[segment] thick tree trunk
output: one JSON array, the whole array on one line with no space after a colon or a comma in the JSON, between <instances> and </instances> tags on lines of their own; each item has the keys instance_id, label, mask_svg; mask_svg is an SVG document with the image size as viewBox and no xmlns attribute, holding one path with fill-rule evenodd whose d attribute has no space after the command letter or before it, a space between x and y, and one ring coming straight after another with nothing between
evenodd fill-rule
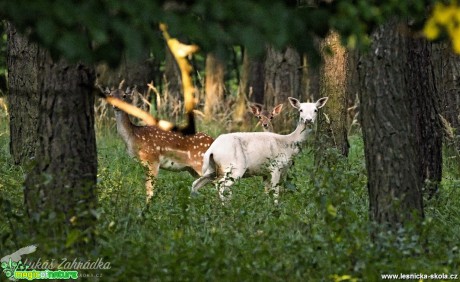
<instances>
[{"instance_id":1,"label":"thick tree trunk","mask_svg":"<svg viewBox=\"0 0 460 282\"><path fill-rule=\"evenodd\" d=\"M339 34L335 32L331 32L324 40L322 44L322 53L324 62L321 68L320 93L321 97L329 97L327 105L318 115L318 129L316 135L316 145L315 162L319 164L326 148L335 148L339 150L343 156L348 156L349 146L347 132L347 75L347 53L344 47L341 46Z\"/></svg>"},{"instance_id":2,"label":"thick tree trunk","mask_svg":"<svg viewBox=\"0 0 460 282\"><path fill-rule=\"evenodd\" d=\"M8 24L7 30L8 38L7 56L8 68L8 76L9 90L8 99L10 119L10 151L14 163L24 165L35 156L35 150L37 142L36 135L39 128L39 122L40 110L37 106L41 98L39 90L40 79L40 75L37 71L38 67L38 58L43 56L43 51L39 49L36 45L30 44L26 38L18 34L12 25Z\"/></svg>"},{"instance_id":3,"label":"thick tree trunk","mask_svg":"<svg viewBox=\"0 0 460 282\"><path fill-rule=\"evenodd\" d=\"M206 60L206 73L205 90L206 94L205 103L204 113L206 117L206 120L210 121L223 107L223 103L225 88L225 83L224 79L225 71L225 67L223 63L216 56L212 54L208 54Z\"/></svg>"},{"instance_id":4,"label":"thick tree trunk","mask_svg":"<svg viewBox=\"0 0 460 282\"><path fill-rule=\"evenodd\" d=\"M95 220L90 211L96 208L96 187L97 159L94 126L94 97L92 93L95 75L93 71L80 64L70 65L63 60L55 61L44 51L10 29L8 42L23 53L10 52L8 60L12 63L24 54L28 54L28 59L9 64L10 86L11 96L21 94L20 101L28 99L37 102L13 106L11 126L21 132L30 133L31 146L26 150L34 157L30 162L25 158L23 163L27 171L24 194L26 208L32 223L32 229L37 237L56 247L61 248L65 245L69 233L76 229L80 232L91 230ZM22 144L24 137L15 133L12 137L12 144ZM20 83L23 74L20 70L26 70L32 84ZM92 234L86 234L78 239L85 240ZM30 116L31 111L37 116ZM26 155L23 151L19 155ZM29 86L33 86L29 92Z\"/></svg>"},{"instance_id":5,"label":"thick tree trunk","mask_svg":"<svg viewBox=\"0 0 460 282\"><path fill-rule=\"evenodd\" d=\"M420 181L424 184L424 193L429 197L433 196L438 190L438 187L442 177L442 126L439 114L439 97L438 92L435 86L435 80L433 74L433 68L431 62L431 44L422 38L408 37L408 58L406 73L407 88L411 101L415 130L417 154L419 162Z\"/></svg>"},{"instance_id":6,"label":"thick tree trunk","mask_svg":"<svg viewBox=\"0 0 460 282\"><path fill-rule=\"evenodd\" d=\"M368 181L370 218L384 228L390 227L394 230L403 225L410 222L417 223L424 216L422 192L422 185L419 174L417 142L413 120L413 114L410 96L405 79L406 66L408 62L407 47L407 39L403 33L407 32L402 29L395 20L391 20L379 28L372 35L373 42L368 53L364 56L360 69L360 99L361 103L360 114L363 133Z\"/></svg>"},{"instance_id":7,"label":"thick tree trunk","mask_svg":"<svg viewBox=\"0 0 460 282\"><path fill-rule=\"evenodd\" d=\"M265 63L265 75L264 80L265 84L264 89L265 93L264 100L264 105L269 108L282 103L287 103L289 97L299 98L301 94L301 63L300 56L296 50L292 48L287 48L281 52L276 50L271 46L267 48L267 53ZM274 132L281 133L286 133L294 131L292 125L295 121L284 118L280 118L273 121Z\"/></svg>"}]
</instances>

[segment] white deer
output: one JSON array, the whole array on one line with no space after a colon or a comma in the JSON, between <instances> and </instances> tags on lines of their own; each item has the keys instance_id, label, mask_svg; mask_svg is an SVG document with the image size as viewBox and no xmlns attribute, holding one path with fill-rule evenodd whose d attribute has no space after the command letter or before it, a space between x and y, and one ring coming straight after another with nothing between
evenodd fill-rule
<instances>
[{"instance_id":1,"label":"white deer","mask_svg":"<svg viewBox=\"0 0 460 282\"><path fill-rule=\"evenodd\" d=\"M266 183L265 190L267 192L274 190L275 205L278 202L280 182L284 177L292 162L293 157L299 153L301 143L305 141L309 132L308 126L314 122L317 116L318 109L322 107L326 104L328 97L324 97L320 99L315 103L301 103L296 98L289 97L290 104L299 111L300 118L296 129L290 135L281 135L269 132L236 133L232 133L221 135L214 141L204 155L202 177L193 182L191 190L192 194L196 192L202 187L216 178L221 177L217 183L220 198L224 201L227 197L225 195L228 189L229 199L231 195L230 187L234 184L234 181L243 177L261 175ZM267 182L269 176L272 178Z\"/></svg>"}]
</instances>

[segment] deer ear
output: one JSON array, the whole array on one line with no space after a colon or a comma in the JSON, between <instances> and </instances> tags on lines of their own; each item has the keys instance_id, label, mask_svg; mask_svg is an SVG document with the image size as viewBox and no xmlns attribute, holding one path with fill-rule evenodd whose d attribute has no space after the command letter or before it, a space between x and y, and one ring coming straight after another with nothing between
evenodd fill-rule
<instances>
[{"instance_id":1,"label":"deer ear","mask_svg":"<svg viewBox=\"0 0 460 282\"><path fill-rule=\"evenodd\" d=\"M320 98L316 103L316 108L318 108L318 109L323 107L326 103L328 101L328 97L322 97L324 98Z\"/></svg>"},{"instance_id":2,"label":"deer ear","mask_svg":"<svg viewBox=\"0 0 460 282\"><path fill-rule=\"evenodd\" d=\"M253 104L249 106L252 112L255 116L259 115L261 111L261 107L259 105Z\"/></svg>"},{"instance_id":3,"label":"deer ear","mask_svg":"<svg viewBox=\"0 0 460 282\"><path fill-rule=\"evenodd\" d=\"M288 97L288 99L290 103L293 107L297 109L300 108L300 104L301 104L299 100L295 98L291 97Z\"/></svg>"},{"instance_id":4,"label":"deer ear","mask_svg":"<svg viewBox=\"0 0 460 282\"><path fill-rule=\"evenodd\" d=\"M283 106L283 104L280 104L275 107L274 108L272 111L272 115L275 116L280 114L282 110Z\"/></svg>"}]
</instances>

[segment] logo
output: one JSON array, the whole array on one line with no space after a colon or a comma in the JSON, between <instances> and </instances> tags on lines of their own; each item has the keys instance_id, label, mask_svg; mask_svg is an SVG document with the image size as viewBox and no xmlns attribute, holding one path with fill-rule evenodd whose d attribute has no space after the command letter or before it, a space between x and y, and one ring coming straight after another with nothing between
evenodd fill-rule
<instances>
[{"instance_id":1,"label":"logo","mask_svg":"<svg viewBox=\"0 0 460 282\"><path fill-rule=\"evenodd\" d=\"M43 279L78 279L78 271L73 270L65 271L60 270L52 271L47 269L38 271L36 270L29 270L29 265L22 262L22 256L28 254L35 252L37 248L34 244L20 249L15 252L0 259L1 267L3 270L3 272L9 280L14 281L22 279L26 280Z\"/></svg>"}]
</instances>

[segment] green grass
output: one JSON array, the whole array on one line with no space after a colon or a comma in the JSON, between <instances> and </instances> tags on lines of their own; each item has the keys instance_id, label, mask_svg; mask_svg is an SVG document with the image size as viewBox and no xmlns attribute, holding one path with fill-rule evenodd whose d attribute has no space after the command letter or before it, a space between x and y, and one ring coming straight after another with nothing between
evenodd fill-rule
<instances>
[{"instance_id":1,"label":"green grass","mask_svg":"<svg viewBox=\"0 0 460 282\"><path fill-rule=\"evenodd\" d=\"M442 187L439 197L426 203L426 220L420 237L406 236L403 229L397 237L380 233L381 244L375 246L369 238L368 205L362 139L358 136L352 136L350 157L344 161L332 149L328 154L331 165L326 168L315 169L312 163L312 149L306 146L289 173L290 185L280 196L280 204L275 206L270 195L265 195L261 178L242 179L233 188L233 198L229 204L222 205L213 186L204 186L197 197L190 197L189 190L193 179L189 174L161 171L151 205L145 206L144 169L125 153L124 145L111 128L97 131L99 157L98 190L99 199L98 246L91 255L111 262L112 270L87 272L103 274L99 281L337 281L348 276L363 281L378 281L382 273L459 273L460 263L458 244L460 240L460 184L456 162L446 157ZM15 249L14 241L27 242L27 234L21 231L23 170L12 165L8 151L6 124L0 126L0 198L3 202L0 223L1 249Z\"/></svg>"}]
</instances>

